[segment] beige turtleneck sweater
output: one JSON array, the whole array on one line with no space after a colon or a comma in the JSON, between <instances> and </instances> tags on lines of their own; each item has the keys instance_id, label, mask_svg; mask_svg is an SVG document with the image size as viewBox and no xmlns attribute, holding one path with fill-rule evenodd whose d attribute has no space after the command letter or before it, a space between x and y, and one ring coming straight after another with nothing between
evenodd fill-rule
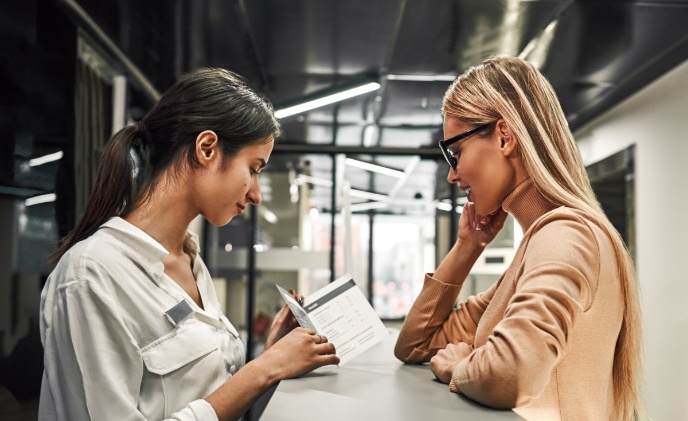
<instances>
[{"instance_id":1,"label":"beige turtleneck sweater","mask_svg":"<svg viewBox=\"0 0 688 421\"><path fill-rule=\"evenodd\" d=\"M527 420L610 420L613 403L612 370L615 346L623 318L623 299L615 252L609 235L582 212L564 207L555 208L538 191L530 178L518 186L504 201L503 209L514 216L524 231L524 236L510 266L497 282L483 293L470 298L453 309L462 285L446 284L427 273L423 288L407 317L398 339L395 352L398 358L407 363L425 363L450 343L464 342L472 346L473 352L455 367L450 385L450 391L461 393L487 406L498 408L512 408Z\"/></svg>"}]
</instances>

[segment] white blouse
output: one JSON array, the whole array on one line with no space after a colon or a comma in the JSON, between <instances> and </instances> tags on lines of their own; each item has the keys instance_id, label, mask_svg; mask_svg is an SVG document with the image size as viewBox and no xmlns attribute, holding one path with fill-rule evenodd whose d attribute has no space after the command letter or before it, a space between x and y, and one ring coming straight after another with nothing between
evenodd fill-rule
<instances>
[{"instance_id":1,"label":"white blouse","mask_svg":"<svg viewBox=\"0 0 688 421\"><path fill-rule=\"evenodd\" d=\"M204 398L215 390L245 364L244 347L236 330L222 313L209 272L198 254L198 240L194 233L187 233L186 246L194 256L193 271L204 307L198 307L182 288L166 275L161 260L168 252L149 235L121 218L116 217L103 224L95 234L72 247L62 258L48 279L41 295L41 338L45 351L45 365L40 399L39 420L197 420L218 420L215 412ZM186 311L169 317L164 314L183 300Z\"/></svg>"}]
</instances>

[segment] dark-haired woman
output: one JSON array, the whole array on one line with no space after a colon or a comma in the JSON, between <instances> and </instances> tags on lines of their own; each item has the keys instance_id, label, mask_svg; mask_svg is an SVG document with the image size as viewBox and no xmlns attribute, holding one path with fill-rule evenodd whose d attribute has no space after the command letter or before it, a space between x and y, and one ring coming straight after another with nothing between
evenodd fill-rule
<instances>
[{"instance_id":1,"label":"dark-haired woman","mask_svg":"<svg viewBox=\"0 0 688 421\"><path fill-rule=\"evenodd\" d=\"M333 346L313 331L299 328L286 306L277 314L262 355L245 365L244 347L232 325L222 313L209 272L200 257L197 237L186 230L190 222L199 214L218 227L226 224L250 205L257 205L261 200L258 176L267 163L280 128L269 102L233 73L220 69L200 69L182 77L138 124L124 128L109 141L104 152L93 194L81 219L55 254L57 264L41 295L41 336L45 351L45 368L41 394L39 420L133 420L156 419L199 420L238 419L259 396L279 381L339 361Z\"/></svg>"}]
</instances>

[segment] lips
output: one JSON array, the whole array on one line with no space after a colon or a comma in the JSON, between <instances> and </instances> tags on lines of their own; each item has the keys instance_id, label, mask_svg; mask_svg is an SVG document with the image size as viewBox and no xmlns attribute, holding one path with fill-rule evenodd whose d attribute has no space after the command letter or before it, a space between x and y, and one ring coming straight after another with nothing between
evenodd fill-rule
<instances>
[{"instance_id":1,"label":"lips","mask_svg":"<svg viewBox=\"0 0 688 421\"><path fill-rule=\"evenodd\" d=\"M237 210L238 210L237 214L241 214L245 208L246 207L238 204L237 205Z\"/></svg>"},{"instance_id":2,"label":"lips","mask_svg":"<svg viewBox=\"0 0 688 421\"><path fill-rule=\"evenodd\" d=\"M459 188L465 192L467 197L470 202L471 200L471 193L472 191L470 186L464 186L466 187L459 186Z\"/></svg>"}]
</instances>

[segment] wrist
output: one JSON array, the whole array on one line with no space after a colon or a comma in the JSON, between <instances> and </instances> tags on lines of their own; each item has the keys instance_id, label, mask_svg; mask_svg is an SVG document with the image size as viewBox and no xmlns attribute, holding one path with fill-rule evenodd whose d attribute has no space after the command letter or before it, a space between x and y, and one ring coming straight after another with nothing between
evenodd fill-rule
<instances>
[{"instance_id":1,"label":"wrist","mask_svg":"<svg viewBox=\"0 0 688 421\"><path fill-rule=\"evenodd\" d=\"M451 284L462 285L473 266L481 254L485 247L471 242L463 242L459 239L445 257L434 273L434 278L442 282Z\"/></svg>"},{"instance_id":2,"label":"wrist","mask_svg":"<svg viewBox=\"0 0 688 421\"><path fill-rule=\"evenodd\" d=\"M279 372L279 368L270 362L269 358L265 358L265 353L248 363L242 370L248 370L252 378L254 378L259 384L262 390L268 389L278 383L281 379Z\"/></svg>"},{"instance_id":3,"label":"wrist","mask_svg":"<svg viewBox=\"0 0 688 421\"><path fill-rule=\"evenodd\" d=\"M457 261L463 264L468 264L472 265L479 257L487 245L469 241L463 241L459 238L453 246L450 252L454 257Z\"/></svg>"}]
</instances>

